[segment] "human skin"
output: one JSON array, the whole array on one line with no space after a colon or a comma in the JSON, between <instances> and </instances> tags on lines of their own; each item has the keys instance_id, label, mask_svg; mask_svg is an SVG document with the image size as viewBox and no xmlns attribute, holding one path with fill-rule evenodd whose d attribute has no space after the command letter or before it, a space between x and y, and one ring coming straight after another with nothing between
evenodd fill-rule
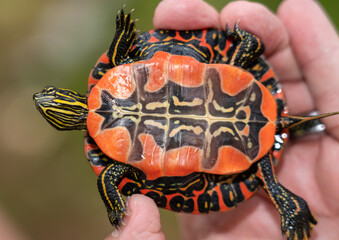
<instances>
[{"instance_id":1,"label":"human skin","mask_svg":"<svg viewBox=\"0 0 339 240\"><path fill-rule=\"evenodd\" d=\"M200 0L163 0L159 4L154 13L153 23L155 28L183 30L200 29L210 27L222 29L227 25L233 26L236 21L240 20L239 27L256 35L263 41L266 47L265 55L268 61L272 66L284 88L290 114L301 114L316 110L322 113L338 111L339 107L338 95L339 91L339 41L337 32L323 10L316 1L308 0L286 0L281 3L276 15L261 4L242 1L233 2L224 7L219 14L213 7ZM303 139L291 142L285 149L281 162L276 170L278 180L290 190L305 199L318 222L311 234L311 239L336 239L339 235L339 189L337 184L339 180L339 117L335 116L323 120L327 129L326 133L314 138ZM179 214L180 225L183 239L283 239L280 226L280 217L277 210L264 191L260 189L257 194L231 211L204 215ZM166 238L162 232L158 209L152 200L142 195L135 195L130 198L129 203L130 214L124 218L126 225L105 239L145 239L158 240Z\"/></svg>"}]
</instances>

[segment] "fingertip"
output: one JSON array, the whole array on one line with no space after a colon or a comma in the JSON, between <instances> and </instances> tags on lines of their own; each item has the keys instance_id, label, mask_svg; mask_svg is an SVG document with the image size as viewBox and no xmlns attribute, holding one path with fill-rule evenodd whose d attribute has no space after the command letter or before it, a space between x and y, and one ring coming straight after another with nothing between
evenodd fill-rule
<instances>
[{"instance_id":1,"label":"fingertip","mask_svg":"<svg viewBox=\"0 0 339 240\"><path fill-rule=\"evenodd\" d=\"M164 29L185 30L189 30L209 28L220 28L219 17L217 10L207 3L201 0L162 0L158 5L155 11L153 19L153 24L156 29Z\"/></svg>"},{"instance_id":2,"label":"fingertip","mask_svg":"<svg viewBox=\"0 0 339 240\"><path fill-rule=\"evenodd\" d=\"M288 36L287 32L282 23L268 8L263 5L259 3L250 2L244 1L236 1L228 4L222 9L220 17L220 21L224 28L227 24L232 28L237 21L239 21L239 27L244 30L248 31L257 36L262 40L265 45L265 55L269 56L278 51L279 51L288 45Z\"/></svg>"},{"instance_id":3,"label":"fingertip","mask_svg":"<svg viewBox=\"0 0 339 240\"><path fill-rule=\"evenodd\" d=\"M129 204L131 215L129 220L133 225L140 226L142 231L144 227L147 226L147 230L151 232L157 232L161 231L161 227L160 214L158 208L153 200L150 198L140 194L133 194L129 201ZM142 226L138 224L142 222Z\"/></svg>"},{"instance_id":4,"label":"fingertip","mask_svg":"<svg viewBox=\"0 0 339 240\"><path fill-rule=\"evenodd\" d=\"M287 28L293 45L297 55L300 58L301 64L307 63L311 59L327 50L328 48L338 44L338 36L336 31L325 12L317 1L301 0L287 0L282 3L278 9L277 14Z\"/></svg>"},{"instance_id":5,"label":"fingertip","mask_svg":"<svg viewBox=\"0 0 339 240\"><path fill-rule=\"evenodd\" d=\"M286 26L288 30L292 48L302 72L314 99L315 103L315 108L322 113L337 111L339 108L338 94L339 90L338 78L339 72L338 66L339 52L339 46L338 35L326 13L317 1L301 0L285 0L278 9L278 15ZM322 121L327 125L328 132L333 133L338 137L338 117L331 117Z\"/></svg>"},{"instance_id":6,"label":"fingertip","mask_svg":"<svg viewBox=\"0 0 339 240\"><path fill-rule=\"evenodd\" d=\"M128 205L130 214L124 216L123 220L126 225L121 227L118 231L114 231L111 235L106 238L106 240L119 239L164 239L164 235L161 228L160 214L158 209L156 205L153 200L143 195L139 194L134 194L128 201Z\"/></svg>"}]
</instances>

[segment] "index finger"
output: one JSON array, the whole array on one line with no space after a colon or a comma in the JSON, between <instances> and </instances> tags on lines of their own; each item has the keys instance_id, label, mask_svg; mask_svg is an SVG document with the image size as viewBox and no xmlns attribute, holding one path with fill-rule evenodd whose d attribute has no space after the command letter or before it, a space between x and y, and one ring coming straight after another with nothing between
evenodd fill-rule
<instances>
[{"instance_id":1,"label":"index finger","mask_svg":"<svg viewBox=\"0 0 339 240\"><path fill-rule=\"evenodd\" d=\"M105 240L130 239L154 239L161 240L165 239L164 233L161 228L160 214L158 209L154 201L148 197L140 194L135 194L128 200L130 215L128 216L124 216L124 221L126 225L113 232L113 233L105 238Z\"/></svg>"},{"instance_id":2,"label":"index finger","mask_svg":"<svg viewBox=\"0 0 339 240\"><path fill-rule=\"evenodd\" d=\"M156 29L162 29L185 30L192 30L208 28L221 28L219 20L219 13L211 6L207 3L201 0L162 0L158 5L155 11L153 19L153 24Z\"/></svg>"},{"instance_id":3,"label":"index finger","mask_svg":"<svg viewBox=\"0 0 339 240\"><path fill-rule=\"evenodd\" d=\"M278 14L288 29L292 47L300 67L315 100L316 108L323 113L339 110L338 91L339 93L339 42L338 35L330 21L316 1L302 0L297 1L285 1L279 9ZM323 120L328 122L328 128L337 129L337 136L339 136L339 132L335 125L339 125L336 117Z\"/></svg>"}]
</instances>

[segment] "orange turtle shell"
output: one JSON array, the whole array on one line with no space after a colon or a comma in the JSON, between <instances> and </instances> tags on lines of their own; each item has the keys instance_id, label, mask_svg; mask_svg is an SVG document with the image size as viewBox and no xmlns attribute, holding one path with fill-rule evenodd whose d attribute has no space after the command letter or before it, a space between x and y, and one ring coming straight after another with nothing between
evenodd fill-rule
<instances>
[{"instance_id":1,"label":"orange turtle shell","mask_svg":"<svg viewBox=\"0 0 339 240\"><path fill-rule=\"evenodd\" d=\"M254 78L252 74L238 67L225 64L208 64L202 63L189 56L180 56L158 51L151 59L118 66L108 71L92 89L88 99L89 112L87 122L88 132L105 155L113 159L133 166L140 169L146 174L148 179L155 179L162 176L182 176L195 172L204 172L214 174L232 174L244 171L270 151L275 139L275 123L277 116L277 103L267 88Z\"/></svg>"}]
</instances>

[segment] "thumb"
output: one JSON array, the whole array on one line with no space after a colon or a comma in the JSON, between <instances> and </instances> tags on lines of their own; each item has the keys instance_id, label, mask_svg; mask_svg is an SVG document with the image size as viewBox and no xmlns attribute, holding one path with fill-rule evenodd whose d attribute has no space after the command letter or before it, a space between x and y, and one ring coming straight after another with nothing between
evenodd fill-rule
<instances>
[{"instance_id":1,"label":"thumb","mask_svg":"<svg viewBox=\"0 0 339 240\"><path fill-rule=\"evenodd\" d=\"M153 200L143 195L135 194L128 201L128 209L130 214L124 216L123 220L126 225L122 225L119 229L113 232L112 234L105 238L105 240L130 240L139 239L160 240L164 240L165 238L164 234L161 228L160 214L156 205Z\"/></svg>"}]
</instances>

